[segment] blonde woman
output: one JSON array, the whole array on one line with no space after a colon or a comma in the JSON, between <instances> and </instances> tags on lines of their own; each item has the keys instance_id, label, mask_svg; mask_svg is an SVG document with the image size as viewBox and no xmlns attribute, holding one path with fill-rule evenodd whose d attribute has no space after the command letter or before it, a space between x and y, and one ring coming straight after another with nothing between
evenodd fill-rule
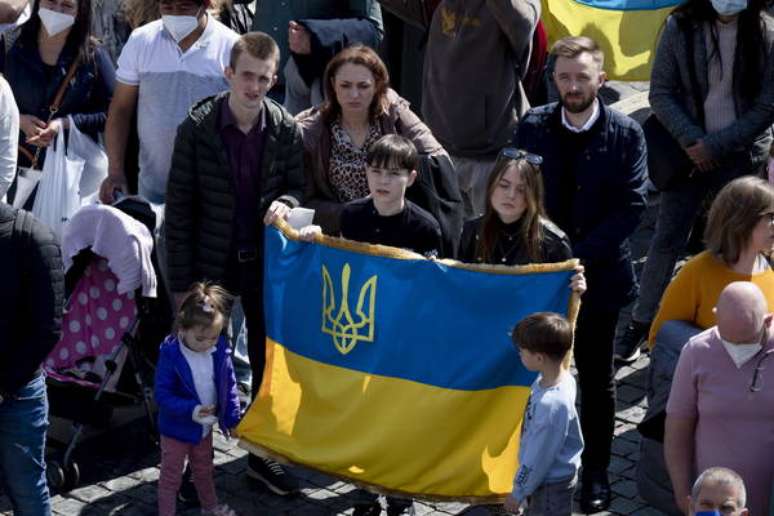
<instances>
[{"instance_id":1,"label":"blonde woman","mask_svg":"<svg viewBox=\"0 0 774 516\"><path fill-rule=\"evenodd\" d=\"M705 234L707 249L687 262L668 286L650 330L648 342L652 349L659 330L665 321L677 320L689 322L704 330L716 324L714 309L720 293L729 283L737 281L748 281L757 285L763 292L769 304L769 310L774 312L774 273L768 259L774 247L774 188L764 180L753 176L744 176L732 181L721 190L710 208Z\"/></svg>"}]
</instances>

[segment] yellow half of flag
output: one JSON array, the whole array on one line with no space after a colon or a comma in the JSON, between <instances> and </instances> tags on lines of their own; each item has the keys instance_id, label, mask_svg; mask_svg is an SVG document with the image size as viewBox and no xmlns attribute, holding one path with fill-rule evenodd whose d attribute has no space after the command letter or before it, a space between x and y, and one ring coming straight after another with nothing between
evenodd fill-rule
<instances>
[{"instance_id":1,"label":"yellow half of flag","mask_svg":"<svg viewBox=\"0 0 774 516\"><path fill-rule=\"evenodd\" d=\"M523 267L485 267L430 260L405 251L326 238L320 243L299 242L273 228L266 229L264 298L267 338L266 366L259 394L236 430L245 448L349 480L379 492L417 498L479 502L500 500L510 492L517 462L521 422L535 374L524 368L508 334L515 323L531 312L547 310L568 314L572 320L578 305L568 286L578 261Z\"/></svg>"},{"instance_id":2,"label":"yellow half of flag","mask_svg":"<svg viewBox=\"0 0 774 516\"><path fill-rule=\"evenodd\" d=\"M644 0L610 0L581 2L574 0L543 0L543 10L542 19L551 45L557 40L567 36L588 36L595 40L605 53L605 69L609 79L628 81L648 81L660 31L666 18L677 3L672 1L660 2Z\"/></svg>"}]
</instances>

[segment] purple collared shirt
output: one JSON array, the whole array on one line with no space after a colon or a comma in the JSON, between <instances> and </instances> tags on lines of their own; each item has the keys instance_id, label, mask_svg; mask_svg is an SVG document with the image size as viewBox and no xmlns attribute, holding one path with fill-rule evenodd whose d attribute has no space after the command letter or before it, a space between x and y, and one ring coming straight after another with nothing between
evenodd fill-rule
<instances>
[{"instance_id":1,"label":"purple collared shirt","mask_svg":"<svg viewBox=\"0 0 774 516\"><path fill-rule=\"evenodd\" d=\"M246 135L240 130L228 104L228 95L221 100L219 126L220 134L226 148L226 152L233 175L235 191L235 214L234 219L237 250L254 250L256 245L261 187L261 172L266 130L266 108L262 108L257 122Z\"/></svg>"}]
</instances>

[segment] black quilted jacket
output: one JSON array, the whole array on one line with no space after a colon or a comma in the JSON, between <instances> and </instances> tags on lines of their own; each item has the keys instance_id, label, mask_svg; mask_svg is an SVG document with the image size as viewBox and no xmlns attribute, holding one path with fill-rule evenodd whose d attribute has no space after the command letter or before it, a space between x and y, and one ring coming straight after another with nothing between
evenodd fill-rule
<instances>
[{"instance_id":1,"label":"black quilted jacket","mask_svg":"<svg viewBox=\"0 0 774 516\"><path fill-rule=\"evenodd\" d=\"M64 294L64 279L60 248L51 230L26 212L15 210L5 203L0 203L0 395L13 394L32 379L45 358L60 338Z\"/></svg>"},{"instance_id":2,"label":"black quilted jacket","mask_svg":"<svg viewBox=\"0 0 774 516\"><path fill-rule=\"evenodd\" d=\"M193 107L190 114L178 129L167 188L165 214L168 272L171 292L185 292L194 281L208 280L224 282L229 259L234 253L234 221L235 203L233 175L225 148L218 129L220 101L227 93L205 99ZM267 131L261 167L261 193L258 201L260 219L272 201L280 199L293 206L300 205L304 188L303 147L299 128L292 116L274 101L266 99L263 106L267 111Z\"/></svg>"}]
</instances>

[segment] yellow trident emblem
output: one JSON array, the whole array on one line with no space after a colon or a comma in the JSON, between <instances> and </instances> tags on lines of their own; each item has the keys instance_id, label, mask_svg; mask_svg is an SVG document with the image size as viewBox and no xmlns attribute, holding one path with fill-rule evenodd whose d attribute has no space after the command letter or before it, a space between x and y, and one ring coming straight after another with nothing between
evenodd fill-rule
<instances>
[{"instance_id":1,"label":"yellow trident emblem","mask_svg":"<svg viewBox=\"0 0 774 516\"><path fill-rule=\"evenodd\" d=\"M322 266L323 285L322 296L322 332L330 335L337 350L344 355L348 354L360 341L373 343L374 337L375 304L377 281L377 276L373 275L367 280L360 290L356 310L359 321L355 322L348 307L349 283L351 272L350 264L346 263L343 267L341 277L341 300L338 312L334 315L336 308L336 297L332 279L326 265ZM367 312L363 310L367 308Z\"/></svg>"}]
</instances>

